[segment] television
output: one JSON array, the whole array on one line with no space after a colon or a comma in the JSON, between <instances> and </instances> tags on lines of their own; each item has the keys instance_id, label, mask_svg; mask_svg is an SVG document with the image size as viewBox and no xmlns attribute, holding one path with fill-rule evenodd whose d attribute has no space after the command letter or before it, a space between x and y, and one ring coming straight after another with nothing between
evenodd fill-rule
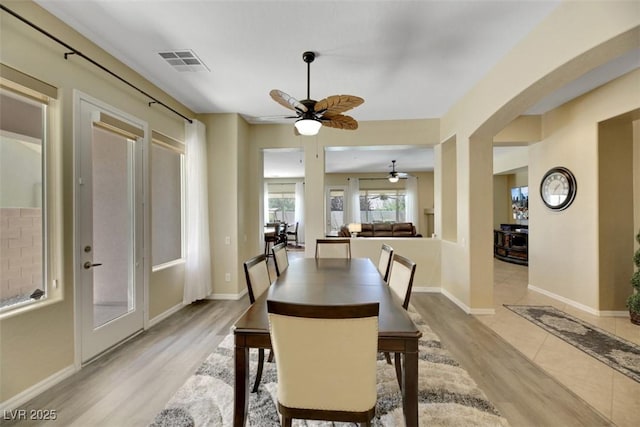
<instances>
[{"instance_id":1,"label":"television","mask_svg":"<svg viewBox=\"0 0 640 427\"><path fill-rule=\"evenodd\" d=\"M522 186L518 187L513 187L511 190L511 201L512 215L514 220L528 220L528 186Z\"/></svg>"}]
</instances>

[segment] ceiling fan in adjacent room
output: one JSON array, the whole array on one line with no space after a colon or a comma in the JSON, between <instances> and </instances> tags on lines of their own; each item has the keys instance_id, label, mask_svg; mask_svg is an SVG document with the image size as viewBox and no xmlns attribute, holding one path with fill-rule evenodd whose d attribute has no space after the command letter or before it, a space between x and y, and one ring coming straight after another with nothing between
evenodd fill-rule
<instances>
[{"instance_id":1,"label":"ceiling fan in adjacent room","mask_svg":"<svg viewBox=\"0 0 640 427\"><path fill-rule=\"evenodd\" d=\"M396 166L396 160L392 160L392 166L391 164L392 170L387 177L387 178L390 182L394 183L398 182L401 178L403 179L408 177L409 175L406 173L396 171L395 164Z\"/></svg>"},{"instance_id":2,"label":"ceiling fan in adjacent room","mask_svg":"<svg viewBox=\"0 0 640 427\"><path fill-rule=\"evenodd\" d=\"M307 51L303 53L303 59L307 64L307 98L300 101L285 93L276 89L270 91L270 96L281 105L296 112L296 116L288 116L284 118L297 119L295 123L295 128L297 132L303 135L316 135L322 125L339 129L354 130L358 128L358 122L353 118L342 113L358 106L365 102L362 98L351 95L333 95L318 101L316 101L310 98L310 65L314 60L316 56L314 52Z\"/></svg>"}]
</instances>

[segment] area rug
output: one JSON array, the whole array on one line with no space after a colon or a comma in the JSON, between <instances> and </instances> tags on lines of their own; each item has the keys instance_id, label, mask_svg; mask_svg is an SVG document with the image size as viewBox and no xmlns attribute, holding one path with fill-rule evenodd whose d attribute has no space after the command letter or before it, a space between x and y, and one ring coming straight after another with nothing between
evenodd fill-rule
<instances>
[{"instance_id":1,"label":"area rug","mask_svg":"<svg viewBox=\"0 0 640 427\"><path fill-rule=\"evenodd\" d=\"M419 346L419 418L421 426L508 426L507 422L467 373L442 346L438 337L415 311L410 310L410 314L423 333ZM175 427L198 426L231 426L233 415L233 384L234 376L233 353L233 336L231 333L174 395L152 423L153 427L168 426ZM404 425L401 396L393 366L387 364L382 355L378 362L378 398L373 425L394 427ZM265 363L262 380L258 393L250 393L248 426L280 426L276 405L276 372L275 363ZM257 362L257 350L250 350L250 384L254 381ZM320 422L294 420L293 426L314 426L343 425Z\"/></svg>"},{"instance_id":2,"label":"area rug","mask_svg":"<svg viewBox=\"0 0 640 427\"><path fill-rule=\"evenodd\" d=\"M563 340L636 381L640 383L640 346L621 338L551 306L509 305L504 306Z\"/></svg>"}]
</instances>

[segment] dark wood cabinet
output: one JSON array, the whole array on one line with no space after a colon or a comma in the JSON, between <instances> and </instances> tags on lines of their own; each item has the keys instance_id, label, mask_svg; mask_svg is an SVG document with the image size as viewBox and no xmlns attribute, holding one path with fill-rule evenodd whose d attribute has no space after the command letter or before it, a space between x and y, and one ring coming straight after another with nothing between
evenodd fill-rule
<instances>
[{"instance_id":1,"label":"dark wood cabinet","mask_svg":"<svg viewBox=\"0 0 640 427\"><path fill-rule=\"evenodd\" d=\"M505 261L524 265L528 265L528 226L509 224L502 224L500 230L494 230L494 257Z\"/></svg>"}]
</instances>

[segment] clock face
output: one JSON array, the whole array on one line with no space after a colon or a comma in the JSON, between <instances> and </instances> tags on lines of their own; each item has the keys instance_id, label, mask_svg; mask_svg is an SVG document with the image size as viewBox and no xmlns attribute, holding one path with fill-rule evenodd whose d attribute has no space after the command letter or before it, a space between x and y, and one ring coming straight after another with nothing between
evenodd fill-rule
<instances>
[{"instance_id":1,"label":"clock face","mask_svg":"<svg viewBox=\"0 0 640 427\"><path fill-rule=\"evenodd\" d=\"M574 200L576 191L576 181L574 176L568 169L561 167L556 167L549 170L544 176L541 182L540 189L541 198L546 206L553 210L562 210L567 208Z\"/></svg>"}]
</instances>

